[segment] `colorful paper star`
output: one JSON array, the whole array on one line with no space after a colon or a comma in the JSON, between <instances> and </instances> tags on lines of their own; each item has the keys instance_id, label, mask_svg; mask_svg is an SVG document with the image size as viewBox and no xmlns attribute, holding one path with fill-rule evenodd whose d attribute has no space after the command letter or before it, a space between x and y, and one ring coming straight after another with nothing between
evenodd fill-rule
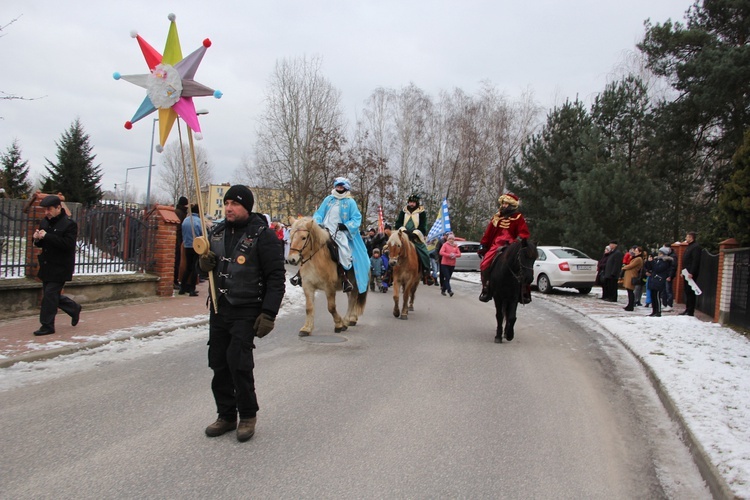
<instances>
[{"instance_id":1,"label":"colorful paper star","mask_svg":"<svg viewBox=\"0 0 750 500\"><path fill-rule=\"evenodd\" d=\"M211 45L210 39L205 39L200 47L183 59L174 14L169 14L170 26L163 55L159 53L134 31L130 35L137 40L150 71L148 74L122 75L116 72L113 76L117 80L122 79L146 89L147 95L131 120L125 123L125 129L132 129L132 124L159 109L159 131L160 143L156 150L162 151L172 127L178 116L196 133L196 139L202 139L200 125L192 97L213 95L217 99L222 97L222 92L210 88L195 81L194 77L206 51Z\"/></svg>"}]
</instances>

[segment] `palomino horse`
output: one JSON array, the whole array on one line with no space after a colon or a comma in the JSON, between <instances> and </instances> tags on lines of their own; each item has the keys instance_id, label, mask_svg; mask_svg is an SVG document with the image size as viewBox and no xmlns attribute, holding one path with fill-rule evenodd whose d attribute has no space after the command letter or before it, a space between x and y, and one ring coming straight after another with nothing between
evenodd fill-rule
<instances>
[{"instance_id":1,"label":"palomino horse","mask_svg":"<svg viewBox=\"0 0 750 500\"><path fill-rule=\"evenodd\" d=\"M508 246L495 260L492 265L490 277L490 285L496 310L496 317L497 325L496 330L495 343L502 343L504 337L510 342L514 337L514 327L516 320L517 306L521 299L522 288L529 286L533 279L533 265L538 255L535 244L526 241L522 242L517 241ZM503 332L503 320L505 320L505 328Z\"/></svg>"},{"instance_id":2,"label":"palomino horse","mask_svg":"<svg viewBox=\"0 0 750 500\"><path fill-rule=\"evenodd\" d=\"M394 304L393 315L397 318L408 319L408 311L413 309L415 293L420 280L419 260L416 249L403 228L392 233L387 243L389 254L389 266L392 270L393 284L393 296ZM399 293L403 293L403 304L399 312Z\"/></svg>"},{"instance_id":3,"label":"palomino horse","mask_svg":"<svg viewBox=\"0 0 750 500\"><path fill-rule=\"evenodd\" d=\"M346 317L342 318L336 310L336 292L342 290L342 280L338 270L338 264L332 258L328 245L331 240L328 232L313 221L312 217L305 217L298 219L292 219L292 226L290 232L290 249L287 260L291 265L299 265L299 276L306 300L306 322L299 332L299 336L309 336L314 328L314 298L316 290L322 290L326 294L328 309L334 319L334 329L336 333L346 330L348 326L355 326L359 316L363 313L366 300L366 293L359 294L353 268L347 271L348 278L353 285L353 291L348 293L348 307Z\"/></svg>"}]
</instances>

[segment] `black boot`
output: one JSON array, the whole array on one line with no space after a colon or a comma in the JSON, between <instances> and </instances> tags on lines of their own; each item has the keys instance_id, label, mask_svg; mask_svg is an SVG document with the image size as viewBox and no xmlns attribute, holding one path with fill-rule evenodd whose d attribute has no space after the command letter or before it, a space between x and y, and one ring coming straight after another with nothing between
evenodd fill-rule
<instances>
[{"instance_id":1,"label":"black boot","mask_svg":"<svg viewBox=\"0 0 750 500\"><path fill-rule=\"evenodd\" d=\"M353 287L346 274L346 271L340 266L339 265L339 269L342 280L342 290L344 293L348 293L352 291L353 291Z\"/></svg>"}]
</instances>

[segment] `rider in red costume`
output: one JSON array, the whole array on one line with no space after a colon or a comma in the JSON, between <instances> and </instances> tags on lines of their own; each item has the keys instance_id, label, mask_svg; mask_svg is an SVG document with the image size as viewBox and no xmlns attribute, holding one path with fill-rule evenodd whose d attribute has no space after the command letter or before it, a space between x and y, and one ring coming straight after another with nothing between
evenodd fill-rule
<instances>
[{"instance_id":1,"label":"rider in red costume","mask_svg":"<svg viewBox=\"0 0 750 500\"><path fill-rule=\"evenodd\" d=\"M502 248L514 242L518 238L525 240L531 236L523 215L518 211L519 203L519 197L512 193L506 193L498 199L500 208L490 221L480 242L482 247L478 252L483 258L480 266L482 285L482 291L478 300L488 302L492 297L489 286L490 268L494 258Z\"/></svg>"}]
</instances>

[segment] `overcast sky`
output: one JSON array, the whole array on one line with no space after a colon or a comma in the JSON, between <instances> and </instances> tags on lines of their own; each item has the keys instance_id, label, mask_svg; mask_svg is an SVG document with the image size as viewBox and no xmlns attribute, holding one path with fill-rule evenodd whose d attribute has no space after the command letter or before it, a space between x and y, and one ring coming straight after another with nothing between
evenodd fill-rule
<instances>
[{"instance_id":1,"label":"overcast sky","mask_svg":"<svg viewBox=\"0 0 750 500\"><path fill-rule=\"evenodd\" d=\"M4 0L0 25L19 19L3 30L0 40L0 91L38 100L0 100L0 148L4 153L16 137L35 177L44 172L45 158L56 161L56 142L77 116L81 119L103 171L102 188L109 191L124 181L127 167L148 166L153 114L135 124L130 132L123 128L145 97L145 90L122 80L114 81L112 73L141 74L148 71L137 42L129 34L134 30L161 53L164 47L169 26L168 15L174 12L184 56L198 48L205 37L213 41L194 79L225 94L222 99L195 97L196 108L209 110L201 119L205 147L214 166L215 182L229 182L244 155L251 156L268 82L278 59L320 55L324 76L342 92L342 108L351 123L360 114L366 99L378 87L398 89L412 83L436 98L439 91L459 88L473 94L487 80L513 100L530 89L541 106L551 107L577 95L587 103L603 89L615 69L643 36L645 18L660 23L670 18L682 21L691 0L530 0L391 1L295 0L220 2L133 0L122 2L66 0ZM130 170L127 181L145 194L147 169ZM155 152L152 188L155 192L160 159ZM178 140L176 128L169 136L169 142Z\"/></svg>"}]
</instances>

